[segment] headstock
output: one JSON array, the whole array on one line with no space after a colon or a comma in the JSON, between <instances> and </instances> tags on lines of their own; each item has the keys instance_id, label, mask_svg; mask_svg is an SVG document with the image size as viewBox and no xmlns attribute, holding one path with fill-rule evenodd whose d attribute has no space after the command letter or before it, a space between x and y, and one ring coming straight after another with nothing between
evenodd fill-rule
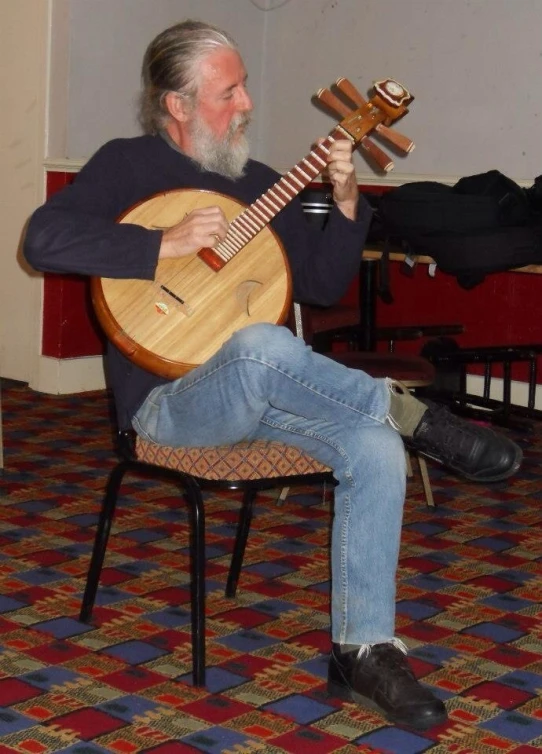
<instances>
[{"instance_id":1,"label":"headstock","mask_svg":"<svg viewBox=\"0 0 542 754\"><path fill-rule=\"evenodd\" d=\"M320 89L315 96L318 100L344 119L335 128L344 134L343 138L349 138L375 160L382 170L386 172L394 168L392 159L367 136L373 130L406 155L414 149L414 143L407 137L390 128L391 123L404 116L408 111L407 106L415 99L407 89L393 79L386 79L374 83L374 94L369 100L365 99L348 79L339 77L334 86L340 94L357 108L347 104L329 89Z\"/></svg>"}]
</instances>

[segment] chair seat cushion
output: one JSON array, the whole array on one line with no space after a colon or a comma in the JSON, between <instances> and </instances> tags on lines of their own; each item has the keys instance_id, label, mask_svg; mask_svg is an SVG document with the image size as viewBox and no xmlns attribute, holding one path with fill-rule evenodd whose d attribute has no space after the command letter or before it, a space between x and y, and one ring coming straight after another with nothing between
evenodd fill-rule
<instances>
[{"instance_id":1,"label":"chair seat cushion","mask_svg":"<svg viewBox=\"0 0 542 754\"><path fill-rule=\"evenodd\" d=\"M192 448L183 447L179 448L164 446L136 437L135 454L138 461L182 472L207 480L252 480L293 476L303 474L330 472L329 468L314 459L300 449L274 442L256 441L239 443L227 446Z\"/></svg>"},{"instance_id":2,"label":"chair seat cushion","mask_svg":"<svg viewBox=\"0 0 542 754\"><path fill-rule=\"evenodd\" d=\"M350 368L362 370L373 377L378 378L388 377L405 383L419 386L432 384L435 378L435 368L428 360L420 356L389 353L348 351L326 354L332 359Z\"/></svg>"}]
</instances>

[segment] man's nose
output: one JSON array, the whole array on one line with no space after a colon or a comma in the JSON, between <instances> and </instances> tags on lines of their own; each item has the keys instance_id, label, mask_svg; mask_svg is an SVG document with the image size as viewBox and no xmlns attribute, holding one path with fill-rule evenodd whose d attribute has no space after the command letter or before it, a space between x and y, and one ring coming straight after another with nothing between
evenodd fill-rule
<instances>
[{"instance_id":1,"label":"man's nose","mask_svg":"<svg viewBox=\"0 0 542 754\"><path fill-rule=\"evenodd\" d=\"M237 105L238 111L248 112L253 110L253 103L251 98L246 88L244 87L240 90Z\"/></svg>"}]
</instances>

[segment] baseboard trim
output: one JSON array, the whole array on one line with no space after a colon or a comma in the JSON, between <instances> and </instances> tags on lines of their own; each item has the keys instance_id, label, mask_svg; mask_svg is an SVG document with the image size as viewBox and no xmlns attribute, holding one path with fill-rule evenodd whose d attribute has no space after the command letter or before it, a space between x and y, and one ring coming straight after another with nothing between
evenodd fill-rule
<instances>
[{"instance_id":1,"label":"baseboard trim","mask_svg":"<svg viewBox=\"0 0 542 754\"><path fill-rule=\"evenodd\" d=\"M517 381L511 381L511 404L523 407L528 407L528 383ZM472 395L481 396L483 395L484 380L483 376L477 375L467 375L467 392ZM502 400L504 381L500 378L492 378L490 390L490 398L496 400ZM535 397L535 409L542 410L542 390L537 389Z\"/></svg>"},{"instance_id":2,"label":"baseboard trim","mask_svg":"<svg viewBox=\"0 0 542 754\"><path fill-rule=\"evenodd\" d=\"M69 359L58 359L40 356L36 379L31 381L29 386L36 391L56 395L84 392L105 389L106 382L103 357L98 356Z\"/></svg>"},{"instance_id":3,"label":"baseboard trim","mask_svg":"<svg viewBox=\"0 0 542 754\"><path fill-rule=\"evenodd\" d=\"M36 391L52 394L65 394L104 389L106 385L106 381L103 357L98 356L70 359L57 359L40 356L38 373L36 379L31 381L29 386ZM528 403L528 382L511 381L511 402L515 405L527 407ZM482 376L476 375L467 375L467 393L474 395L483 395L484 380ZM497 400L502 400L503 392L503 380L499 378L493 378L491 382L490 398ZM542 410L542 390L538 390L535 399L535 406L536 410Z\"/></svg>"}]
</instances>

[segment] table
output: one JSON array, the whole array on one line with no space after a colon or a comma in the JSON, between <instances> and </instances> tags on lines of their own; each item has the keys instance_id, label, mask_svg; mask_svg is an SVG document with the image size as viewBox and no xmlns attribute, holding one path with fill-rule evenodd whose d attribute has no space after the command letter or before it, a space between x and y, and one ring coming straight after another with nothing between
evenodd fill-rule
<instances>
[{"instance_id":1,"label":"table","mask_svg":"<svg viewBox=\"0 0 542 754\"><path fill-rule=\"evenodd\" d=\"M382 247L373 246L364 248L360 267L359 282L360 324L360 350L375 351L377 342L377 332L376 315L378 284L377 275L379 262L383 254ZM532 274L542 274L542 266L533 264L510 270L510 272L518 272ZM389 254L390 261L404 262L407 258L406 254L397 250L392 250ZM415 256L416 264L435 264L435 260L431 256Z\"/></svg>"}]
</instances>

